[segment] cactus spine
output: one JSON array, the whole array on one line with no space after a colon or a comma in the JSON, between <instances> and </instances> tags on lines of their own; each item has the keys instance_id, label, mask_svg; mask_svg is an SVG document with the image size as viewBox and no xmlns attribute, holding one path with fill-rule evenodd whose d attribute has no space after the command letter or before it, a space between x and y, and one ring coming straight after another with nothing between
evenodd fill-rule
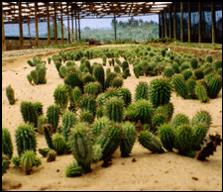
<instances>
[{"instance_id":1,"label":"cactus spine","mask_svg":"<svg viewBox=\"0 0 223 192\"><path fill-rule=\"evenodd\" d=\"M52 140L53 148L57 153L59 155L64 154L64 153L66 150L66 143L64 138L60 133L56 133L52 136Z\"/></svg>"}]
</instances>

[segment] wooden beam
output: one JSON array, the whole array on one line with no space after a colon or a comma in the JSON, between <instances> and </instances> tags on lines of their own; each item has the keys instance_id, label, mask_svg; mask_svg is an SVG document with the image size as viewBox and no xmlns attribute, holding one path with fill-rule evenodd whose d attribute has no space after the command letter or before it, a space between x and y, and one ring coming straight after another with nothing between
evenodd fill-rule
<instances>
[{"instance_id":1,"label":"wooden beam","mask_svg":"<svg viewBox=\"0 0 223 192\"><path fill-rule=\"evenodd\" d=\"M23 48L23 24L22 11L21 2L18 2L19 12L19 36L20 44L20 48Z\"/></svg>"},{"instance_id":2,"label":"wooden beam","mask_svg":"<svg viewBox=\"0 0 223 192\"><path fill-rule=\"evenodd\" d=\"M202 40L201 34L202 22L201 6L201 2L198 2L198 12L199 16L198 31L198 42L201 42Z\"/></svg>"},{"instance_id":3,"label":"wooden beam","mask_svg":"<svg viewBox=\"0 0 223 192\"><path fill-rule=\"evenodd\" d=\"M68 43L70 43L70 20L69 9L68 5L69 7L68 1L67 3L67 15L68 19L67 17L68 27Z\"/></svg>"},{"instance_id":4,"label":"wooden beam","mask_svg":"<svg viewBox=\"0 0 223 192\"><path fill-rule=\"evenodd\" d=\"M62 44L64 44L64 30L63 17L63 13L62 9L63 11L62 2L61 4L61 36Z\"/></svg>"},{"instance_id":5,"label":"wooden beam","mask_svg":"<svg viewBox=\"0 0 223 192\"><path fill-rule=\"evenodd\" d=\"M188 3L188 41L190 44L191 40L191 5L189 1Z\"/></svg>"},{"instance_id":6,"label":"wooden beam","mask_svg":"<svg viewBox=\"0 0 223 192\"><path fill-rule=\"evenodd\" d=\"M180 14L181 12L180 21L180 39L183 43L183 34L184 36L183 29L183 2L180 2Z\"/></svg>"},{"instance_id":7,"label":"wooden beam","mask_svg":"<svg viewBox=\"0 0 223 192\"><path fill-rule=\"evenodd\" d=\"M47 32L48 36L47 40L47 44L50 45L51 43L50 29L50 22L49 9L49 4L48 1L46 5L47 7Z\"/></svg>"},{"instance_id":8,"label":"wooden beam","mask_svg":"<svg viewBox=\"0 0 223 192\"><path fill-rule=\"evenodd\" d=\"M211 3L211 11L212 25L212 44L216 43L215 42L215 32L216 28L215 15L215 6L213 0Z\"/></svg>"},{"instance_id":9,"label":"wooden beam","mask_svg":"<svg viewBox=\"0 0 223 192\"><path fill-rule=\"evenodd\" d=\"M2 13L2 47L3 51L6 51L6 43L5 36L4 23L4 18L3 14L5 13Z\"/></svg>"},{"instance_id":10,"label":"wooden beam","mask_svg":"<svg viewBox=\"0 0 223 192\"><path fill-rule=\"evenodd\" d=\"M38 2L35 2L35 23L36 37L36 46L40 45L39 44L39 37L38 22L38 14L37 16L38 12Z\"/></svg>"},{"instance_id":11,"label":"wooden beam","mask_svg":"<svg viewBox=\"0 0 223 192\"><path fill-rule=\"evenodd\" d=\"M175 37L177 36L176 33L176 28L177 30L176 25L176 6L174 2L173 6L173 10L174 14L173 19L173 36L174 40L178 39Z\"/></svg>"},{"instance_id":12,"label":"wooden beam","mask_svg":"<svg viewBox=\"0 0 223 192\"><path fill-rule=\"evenodd\" d=\"M54 32L55 44L58 44L58 40L57 31L57 17L56 8L56 4L54 1Z\"/></svg>"}]
</instances>

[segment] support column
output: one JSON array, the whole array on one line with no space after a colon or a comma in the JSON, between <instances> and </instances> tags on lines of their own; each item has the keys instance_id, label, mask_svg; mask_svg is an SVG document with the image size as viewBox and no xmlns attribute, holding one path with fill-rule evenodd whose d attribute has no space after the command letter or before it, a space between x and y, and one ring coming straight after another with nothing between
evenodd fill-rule
<instances>
[{"instance_id":1,"label":"support column","mask_svg":"<svg viewBox=\"0 0 223 192\"><path fill-rule=\"evenodd\" d=\"M4 14L2 11L2 47L3 51L6 51L6 43L5 36L4 23L4 18L3 14Z\"/></svg>"},{"instance_id":2,"label":"support column","mask_svg":"<svg viewBox=\"0 0 223 192\"><path fill-rule=\"evenodd\" d=\"M114 14L114 31L115 43L117 40L117 28L116 21L117 23L116 19L116 16Z\"/></svg>"},{"instance_id":3,"label":"support column","mask_svg":"<svg viewBox=\"0 0 223 192\"><path fill-rule=\"evenodd\" d=\"M188 2L188 41L190 44L191 40L191 9L190 2Z\"/></svg>"},{"instance_id":4,"label":"support column","mask_svg":"<svg viewBox=\"0 0 223 192\"><path fill-rule=\"evenodd\" d=\"M212 44L216 43L215 42L215 32L216 28L215 15L215 6L213 1L212 0L211 7L211 11L212 25Z\"/></svg>"},{"instance_id":5,"label":"support column","mask_svg":"<svg viewBox=\"0 0 223 192\"><path fill-rule=\"evenodd\" d=\"M64 44L64 30L63 17L63 11L62 2L61 4L61 36L62 44Z\"/></svg>"},{"instance_id":6,"label":"support column","mask_svg":"<svg viewBox=\"0 0 223 192\"><path fill-rule=\"evenodd\" d=\"M48 1L46 5L47 11L47 33L48 35L47 42L49 46L51 43L50 30L50 22L49 9L49 3Z\"/></svg>"},{"instance_id":7,"label":"support column","mask_svg":"<svg viewBox=\"0 0 223 192\"><path fill-rule=\"evenodd\" d=\"M81 41L81 36L80 23L80 16L78 12L78 29L79 41Z\"/></svg>"},{"instance_id":8,"label":"support column","mask_svg":"<svg viewBox=\"0 0 223 192\"><path fill-rule=\"evenodd\" d=\"M72 25L72 36L71 41L74 42L74 22L73 24L74 20L74 17L73 12L71 17Z\"/></svg>"},{"instance_id":9,"label":"support column","mask_svg":"<svg viewBox=\"0 0 223 192\"><path fill-rule=\"evenodd\" d=\"M20 48L23 48L23 22L22 13L22 9L21 2L18 2L19 12L19 36L20 44Z\"/></svg>"},{"instance_id":10,"label":"support column","mask_svg":"<svg viewBox=\"0 0 223 192\"><path fill-rule=\"evenodd\" d=\"M200 43L202 41L201 32L202 19L201 10L201 2L198 2L198 11L199 17L198 30L198 42Z\"/></svg>"},{"instance_id":11,"label":"support column","mask_svg":"<svg viewBox=\"0 0 223 192\"><path fill-rule=\"evenodd\" d=\"M180 39L183 43L183 33L184 35L183 30L183 2L180 2L180 10L181 14L180 21Z\"/></svg>"},{"instance_id":12,"label":"support column","mask_svg":"<svg viewBox=\"0 0 223 192\"><path fill-rule=\"evenodd\" d=\"M35 43L37 47L39 44L39 37L38 22L38 2L35 2L35 23L36 37L36 42Z\"/></svg>"},{"instance_id":13,"label":"support column","mask_svg":"<svg viewBox=\"0 0 223 192\"><path fill-rule=\"evenodd\" d=\"M169 38L172 38L172 29L171 24L172 20L171 9L171 4L169 7Z\"/></svg>"},{"instance_id":14,"label":"support column","mask_svg":"<svg viewBox=\"0 0 223 192\"><path fill-rule=\"evenodd\" d=\"M164 8L164 28L165 38L167 38L167 21L166 14L166 10Z\"/></svg>"},{"instance_id":15,"label":"support column","mask_svg":"<svg viewBox=\"0 0 223 192\"><path fill-rule=\"evenodd\" d=\"M54 32L55 44L58 44L58 40L57 31L57 17L56 8L56 4L54 1Z\"/></svg>"},{"instance_id":16,"label":"support column","mask_svg":"<svg viewBox=\"0 0 223 192\"><path fill-rule=\"evenodd\" d=\"M178 39L175 37L177 37L176 32L176 28L177 30L176 25L176 7L174 2L173 7L174 14L173 19L173 34L174 40Z\"/></svg>"},{"instance_id":17,"label":"support column","mask_svg":"<svg viewBox=\"0 0 223 192\"><path fill-rule=\"evenodd\" d=\"M75 13L75 37L76 43L78 41L78 37L77 24L77 20L76 11Z\"/></svg>"},{"instance_id":18,"label":"support column","mask_svg":"<svg viewBox=\"0 0 223 192\"><path fill-rule=\"evenodd\" d=\"M163 39L165 35L164 34L164 14L162 10L161 15L162 21L161 25L162 37Z\"/></svg>"},{"instance_id":19,"label":"support column","mask_svg":"<svg viewBox=\"0 0 223 192\"><path fill-rule=\"evenodd\" d=\"M69 7L68 1L67 3L67 15L68 29L68 43L70 43L70 20L69 9L68 5Z\"/></svg>"}]
</instances>

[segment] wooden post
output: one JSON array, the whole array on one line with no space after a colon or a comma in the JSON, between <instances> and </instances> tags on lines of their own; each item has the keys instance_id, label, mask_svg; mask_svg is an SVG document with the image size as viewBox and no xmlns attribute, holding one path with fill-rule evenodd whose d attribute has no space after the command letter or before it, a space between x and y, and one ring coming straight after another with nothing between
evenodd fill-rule
<instances>
[{"instance_id":1,"label":"wooden post","mask_svg":"<svg viewBox=\"0 0 223 192\"><path fill-rule=\"evenodd\" d=\"M61 36L62 44L64 44L64 30L63 17L63 11L62 2L61 4Z\"/></svg>"},{"instance_id":2,"label":"wooden post","mask_svg":"<svg viewBox=\"0 0 223 192\"><path fill-rule=\"evenodd\" d=\"M68 43L70 43L70 21L69 10L69 6L67 1L67 15L68 29Z\"/></svg>"},{"instance_id":3,"label":"wooden post","mask_svg":"<svg viewBox=\"0 0 223 192\"><path fill-rule=\"evenodd\" d=\"M23 2L18 2L19 12L19 36L20 44L20 48L23 48L23 24L22 11L22 7L21 3Z\"/></svg>"},{"instance_id":4,"label":"wooden post","mask_svg":"<svg viewBox=\"0 0 223 192\"><path fill-rule=\"evenodd\" d=\"M198 11L199 17L198 30L198 42L200 43L202 41L201 32L202 21L201 8L201 2L198 2Z\"/></svg>"},{"instance_id":5,"label":"wooden post","mask_svg":"<svg viewBox=\"0 0 223 192\"><path fill-rule=\"evenodd\" d=\"M180 2L180 10L181 14L180 21L180 39L183 43L183 34L184 36L183 29L183 2Z\"/></svg>"},{"instance_id":6,"label":"wooden post","mask_svg":"<svg viewBox=\"0 0 223 192\"><path fill-rule=\"evenodd\" d=\"M47 42L49 46L51 43L50 30L50 22L49 9L49 3L48 1L46 5L47 9L47 31L48 37Z\"/></svg>"},{"instance_id":7,"label":"wooden post","mask_svg":"<svg viewBox=\"0 0 223 192\"><path fill-rule=\"evenodd\" d=\"M165 38L167 38L167 23L166 12L164 8L164 28L165 34Z\"/></svg>"},{"instance_id":8,"label":"wooden post","mask_svg":"<svg viewBox=\"0 0 223 192\"><path fill-rule=\"evenodd\" d=\"M4 14L2 11L2 47L3 51L6 51L6 43L5 36L4 23L4 19L3 14Z\"/></svg>"},{"instance_id":9,"label":"wooden post","mask_svg":"<svg viewBox=\"0 0 223 192\"><path fill-rule=\"evenodd\" d=\"M76 43L78 41L78 37L77 24L77 20L76 11L75 13L75 37Z\"/></svg>"},{"instance_id":10,"label":"wooden post","mask_svg":"<svg viewBox=\"0 0 223 192\"><path fill-rule=\"evenodd\" d=\"M80 22L80 16L78 12L78 31L79 37L79 41L81 41L81 35Z\"/></svg>"},{"instance_id":11,"label":"wooden post","mask_svg":"<svg viewBox=\"0 0 223 192\"><path fill-rule=\"evenodd\" d=\"M174 40L178 39L175 37L177 36L176 33L176 6L174 2L173 7L174 12L173 21L173 34Z\"/></svg>"},{"instance_id":12,"label":"wooden post","mask_svg":"<svg viewBox=\"0 0 223 192\"><path fill-rule=\"evenodd\" d=\"M56 4L54 1L54 32L55 44L58 44L58 40L57 31L57 17L56 8Z\"/></svg>"},{"instance_id":13,"label":"wooden post","mask_svg":"<svg viewBox=\"0 0 223 192\"><path fill-rule=\"evenodd\" d=\"M190 2L188 2L188 41L190 44L191 40L191 9Z\"/></svg>"},{"instance_id":14,"label":"wooden post","mask_svg":"<svg viewBox=\"0 0 223 192\"><path fill-rule=\"evenodd\" d=\"M73 12L71 17L72 25L72 36L71 40L73 43L74 39L74 22L73 24L74 20Z\"/></svg>"},{"instance_id":15,"label":"wooden post","mask_svg":"<svg viewBox=\"0 0 223 192\"><path fill-rule=\"evenodd\" d=\"M35 2L35 22L36 36L36 46L40 45L39 44L39 37L38 22L38 2Z\"/></svg>"},{"instance_id":16,"label":"wooden post","mask_svg":"<svg viewBox=\"0 0 223 192\"><path fill-rule=\"evenodd\" d=\"M172 36L171 23L172 19L171 14L171 5L169 5L169 38L172 38Z\"/></svg>"},{"instance_id":17,"label":"wooden post","mask_svg":"<svg viewBox=\"0 0 223 192\"><path fill-rule=\"evenodd\" d=\"M216 26L215 19L215 6L213 1L212 0L211 7L211 11L212 25L212 44L216 43L215 42L215 31L216 27L215 24Z\"/></svg>"},{"instance_id":18,"label":"wooden post","mask_svg":"<svg viewBox=\"0 0 223 192\"><path fill-rule=\"evenodd\" d=\"M116 21L117 23L116 19L116 16L114 14L114 31L115 43L117 40L117 28Z\"/></svg>"},{"instance_id":19,"label":"wooden post","mask_svg":"<svg viewBox=\"0 0 223 192\"><path fill-rule=\"evenodd\" d=\"M162 37L163 39L165 35L164 34L164 14L162 10L161 15L162 20L161 27L162 25L161 29L162 33Z\"/></svg>"}]
</instances>

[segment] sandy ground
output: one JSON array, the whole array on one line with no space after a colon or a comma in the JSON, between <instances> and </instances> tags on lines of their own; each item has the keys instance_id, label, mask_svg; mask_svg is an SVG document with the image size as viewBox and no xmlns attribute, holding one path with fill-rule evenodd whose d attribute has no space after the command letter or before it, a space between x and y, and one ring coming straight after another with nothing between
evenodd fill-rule
<instances>
[{"instance_id":1,"label":"sandy ground","mask_svg":"<svg viewBox=\"0 0 223 192\"><path fill-rule=\"evenodd\" d=\"M105 168L101 168L101 162L92 165L93 171L81 177L73 178L67 178L64 173L65 167L73 161L73 155L68 155L58 156L55 162L47 163L46 159L42 159L42 165L29 176L24 175L20 170L16 169L11 166L7 173L3 177L3 189L8 190L205 190L222 190L222 146L218 147L217 152L205 162L201 162L197 160L181 156L174 153L156 154L152 154L141 146L136 141L130 158L120 158L120 152L117 150L112 161L112 166ZM63 83L56 70L54 64L47 65L47 84L35 86L31 86L25 76L33 69L26 64L27 55L14 61L14 64L10 64L3 66L2 100L3 126L8 128L11 132L14 145L14 153L16 153L14 133L19 124L23 123L22 117L20 113L20 104L23 100L38 101L42 102L44 106L44 112L46 112L47 107L54 103L53 92L57 85ZM208 103L202 104L197 100L185 100L173 93L171 100L175 108L175 113L181 112L186 114L191 118L198 110L205 110L209 111L213 119L213 123L210 129L210 133L219 132L222 136L222 92L217 99L213 99ZM124 81L124 87L129 88L133 95L136 86L140 80L149 82L156 77L141 77L137 80L133 75ZM6 97L5 89L10 83L14 89L17 101L15 105L10 106ZM46 147L45 138L41 135L37 135L38 148ZM131 161L135 158L136 162ZM43 59L47 59L46 55Z\"/></svg>"}]
</instances>

